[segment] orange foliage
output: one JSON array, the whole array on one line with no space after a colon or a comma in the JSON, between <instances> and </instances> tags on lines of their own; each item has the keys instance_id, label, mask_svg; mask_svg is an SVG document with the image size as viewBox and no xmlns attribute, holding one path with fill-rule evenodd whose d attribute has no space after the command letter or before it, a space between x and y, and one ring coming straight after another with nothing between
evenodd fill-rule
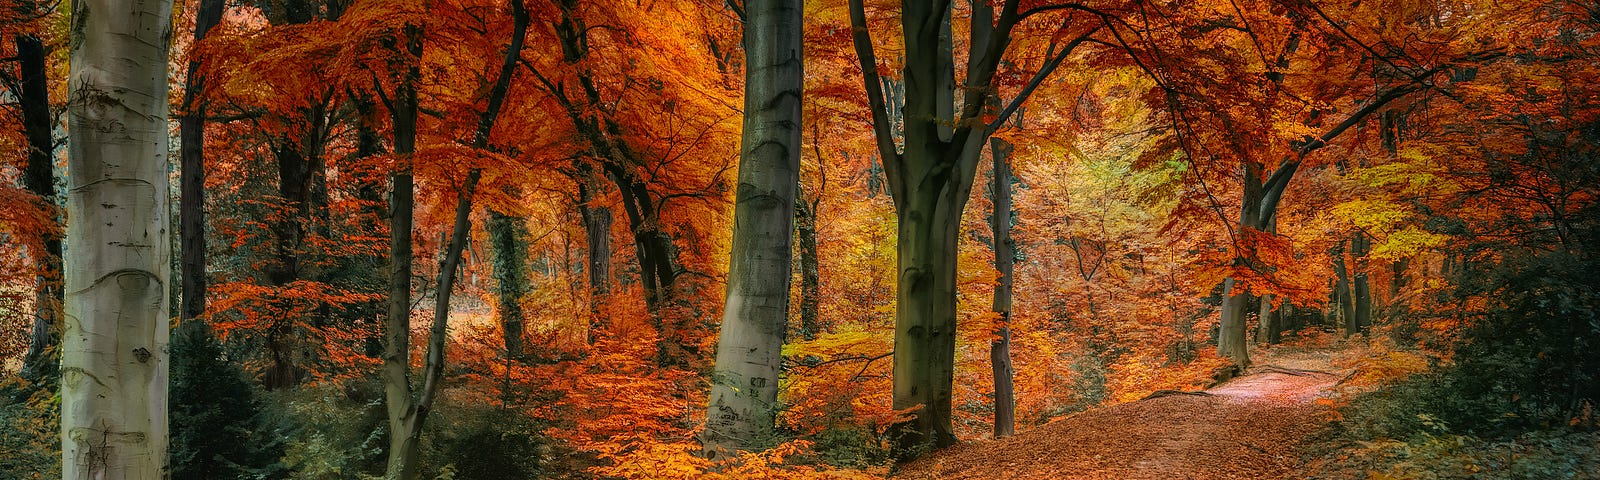
<instances>
[{"instance_id":1,"label":"orange foliage","mask_svg":"<svg viewBox=\"0 0 1600 480\"><path fill-rule=\"evenodd\" d=\"M485 0L381 1L313 2L314 18L292 24L270 5L236 5L193 52L208 80L207 206L212 279L208 319L233 344L286 346L314 382L356 382L373 375L386 267L387 176L408 160L417 180L415 299L435 296L436 261L467 171L482 170L473 225L497 213L525 219L528 292L522 299L525 356L508 358L502 319L494 316L496 255L483 229L471 231L455 296L445 401L494 403L550 426L546 434L582 458L567 465L596 476L624 478L861 478L884 470L838 470L822 465L823 438L848 432L863 450L882 449L886 428L908 417L891 402L896 273L894 207L876 150L844 0L806 1L802 200L814 208L819 276L816 337L788 336L778 408L782 437L772 449L711 463L696 456L726 272L744 76L737 3L699 0L528 2L533 23L501 114L484 149L471 144L512 28L508 3ZM1014 144L1017 255L1011 344L1019 426L1024 430L1076 411L1136 400L1156 390L1193 390L1224 364L1209 344L1223 278L1300 313L1299 347L1334 345L1323 331L1336 260L1370 281L1380 324L1364 338L1383 338L1414 312L1419 346L1448 345L1486 309L1481 300L1452 301L1447 266L1503 255L1471 244L1475 238L1572 234L1559 220L1600 200L1595 186L1572 184L1535 160L1534 136L1592 155L1577 130L1600 119L1589 85L1600 84L1600 63L1552 60L1600 45L1600 35L1546 41L1591 13L1574 3L1496 2L1055 2L1024 0L1020 10L1040 9L1022 23L995 80L1000 98L1014 98L1060 45L1099 25L996 136ZM979 187L961 219L955 405L956 433L968 440L989 436L994 400L989 348L997 333L988 194ZM5 113L0 127L0 330L23 332L44 237L58 233L53 206L18 187L24 144L16 117ZM424 25L417 152L400 160L391 154L387 108L404 51L395 44L406 24ZM1348 360L1351 388L1372 388L1420 371L1445 352L1381 344ZM1300 161L1270 229L1238 226L1246 167L1270 172ZM903 63L893 0L865 1L887 90L894 94ZM588 288L589 246L580 207L611 211L604 293ZM21 1L0 0L0 40L24 30L60 37L55 16L22 19ZM659 232L674 289L650 303L641 258ZM305 192L284 186L288 152L301 157ZM0 360L16 357L26 338L0 334ZM1365 256L1342 248L1357 231L1373 242ZM256 372L270 361L259 349L239 349ZM1384 129L1399 116L1407 131L1386 139ZM800 281L789 310L799 324ZM954 18L970 16L970 5L955 1ZM0 58L12 57L12 43L0 41ZM1443 211L1460 225L1438 226Z\"/></svg>"}]
</instances>

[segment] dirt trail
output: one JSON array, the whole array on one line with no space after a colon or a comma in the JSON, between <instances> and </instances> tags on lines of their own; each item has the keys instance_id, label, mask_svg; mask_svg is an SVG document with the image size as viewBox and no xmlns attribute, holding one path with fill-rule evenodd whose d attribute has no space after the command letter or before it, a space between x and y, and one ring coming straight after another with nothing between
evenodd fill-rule
<instances>
[{"instance_id":1,"label":"dirt trail","mask_svg":"<svg viewBox=\"0 0 1600 480\"><path fill-rule=\"evenodd\" d=\"M1168 395L1075 414L1029 430L1006 440L968 443L943 450L906 466L895 478L920 479L1042 479L1072 478L1095 479L1254 479L1291 477L1300 464L1296 448L1321 425L1323 408L1313 403L1319 394L1334 385L1343 375L1331 372L1329 353L1312 351L1271 355L1240 377L1199 394Z\"/></svg>"}]
</instances>

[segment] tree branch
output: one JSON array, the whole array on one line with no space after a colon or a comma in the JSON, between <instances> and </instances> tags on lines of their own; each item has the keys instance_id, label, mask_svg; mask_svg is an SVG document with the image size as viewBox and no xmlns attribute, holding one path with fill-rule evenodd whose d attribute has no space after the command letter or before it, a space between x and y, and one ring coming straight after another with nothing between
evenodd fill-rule
<instances>
[{"instance_id":1,"label":"tree branch","mask_svg":"<svg viewBox=\"0 0 1600 480\"><path fill-rule=\"evenodd\" d=\"M877 63L865 14L863 0L848 0L849 5L853 42L863 75L877 148L890 184L892 198L898 199L903 197L904 188L896 182L901 176L898 171L901 163L900 155L895 147L885 104L880 76L877 71Z\"/></svg>"},{"instance_id":2,"label":"tree branch","mask_svg":"<svg viewBox=\"0 0 1600 480\"><path fill-rule=\"evenodd\" d=\"M1098 31L1100 27L1095 28L1081 35L1070 42L1054 57L1048 60L1021 91L1000 111L995 119L985 127L990 131L994 131L1004 124L1009 117L1016 112L1021 105L1042 83L1070 54L1077 47L1088 40L1090 36Z\"/></svg>"}]
</instances>

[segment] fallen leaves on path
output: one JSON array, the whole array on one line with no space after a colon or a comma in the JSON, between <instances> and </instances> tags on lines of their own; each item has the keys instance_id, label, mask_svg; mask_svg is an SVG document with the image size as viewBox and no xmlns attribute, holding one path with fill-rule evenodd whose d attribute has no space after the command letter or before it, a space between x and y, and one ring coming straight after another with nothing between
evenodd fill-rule
<instances>
[{"instance_id":1,"label":"fallen leaves on path","mask_svg":"<svg viewBox=\"0 0 1600 480\"><path fill-rule=\"evenodd\" d=\"M1325 421L1326 407L1315 404L1318 393L1333 385L1342 375L1304 368L1306 362L1284 362L1294 367L1257 367L1245 375L1205 392L1211 395L1167 395L1074 414L1003 440L966 443L937 452L906 466L895 478L918 479L1183 479L1254 479L1290 477L1302 465L1296 448Z\"/></svg>"}]
</instances>

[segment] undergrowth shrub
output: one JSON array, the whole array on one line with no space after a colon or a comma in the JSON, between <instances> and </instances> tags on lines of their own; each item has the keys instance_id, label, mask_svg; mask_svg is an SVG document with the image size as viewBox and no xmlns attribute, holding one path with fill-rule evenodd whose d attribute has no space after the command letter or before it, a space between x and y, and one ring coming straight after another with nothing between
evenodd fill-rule
<instances>
[{"instance_id":1,"label":"undergrowth shrub","mask_svg":"<svg viewBox=\"0 0 1600 480\"><path fill-rule=\"evenodd\" d=\"M1600 263L1561 253L1522 258L1516 257L1464 274L1456 298L1484 306L1462 332L1449 357L1453 363L1423 374L1412 354L1389 352L1412 360L1401 362L1386 357L1370 362L1374 365L1399 365L1395 371L1368 371L1369 376L1403 379L1348 398L1337 411L1313 463L1312 478L1430 478L1539 479L1600 478L1600 424L1593 412L1600 394ZM1384 383L1374 377L1359 382Z\"/></svg>"},{"instance_id":2,"label":"undergrowth shrub","mask_svg":"<svg viewBox=\"0 0 1600 480\"><path fill-rule=\"evenodd\" d=\"M275 396L274 400L280 403L281 421L288 425L283 462L293 470L293 479L336 480L375 478L383 473L388 440L386 419L381 388L375 381L352 380L342 385L330 383L309 386Z\"/></svg>"},{"instance_id":3,"label":"undergrowth shrub","mask_svg":"<svg viewBox=\"0 0 1600 480\"><path fill-rule=\"evenodd\" d=\"M59 397L54 391L33 388L20 378L6 373L0 373L0 480L49 479L60 478Z\"/></svg>"}]
</instances>

